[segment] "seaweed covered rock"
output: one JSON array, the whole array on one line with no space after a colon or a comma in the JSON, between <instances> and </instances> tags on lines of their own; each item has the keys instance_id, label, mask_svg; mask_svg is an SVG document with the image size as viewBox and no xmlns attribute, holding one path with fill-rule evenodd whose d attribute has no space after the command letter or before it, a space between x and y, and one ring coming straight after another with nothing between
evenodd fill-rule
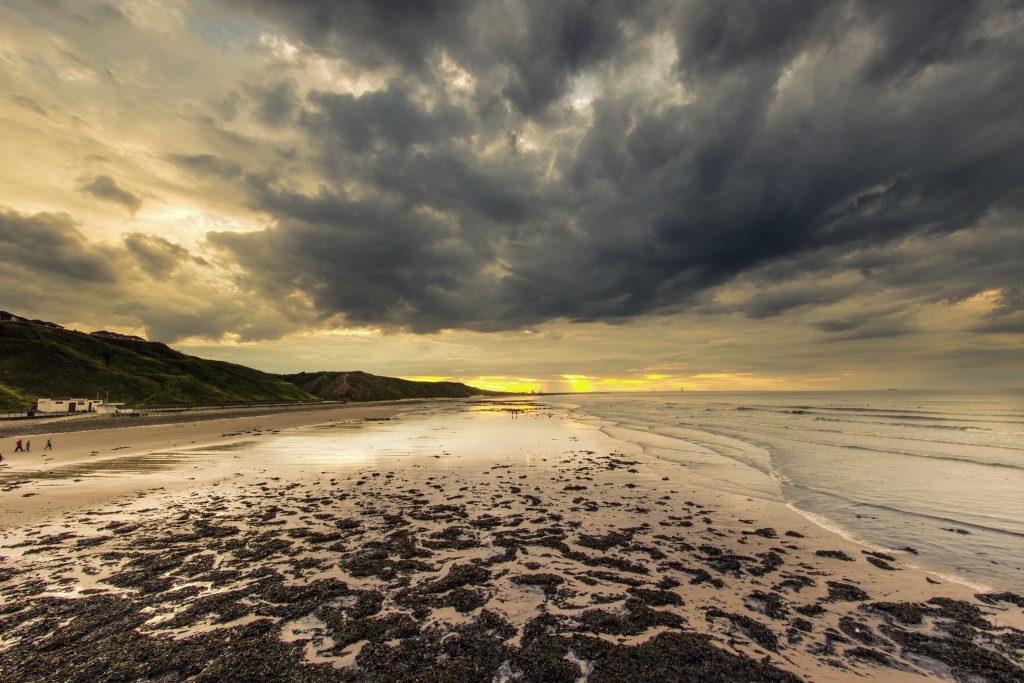
<instances>
[{"instance_id":1,"label":"seaweed covered rock","mask_svg":"<svg viewBox=\"0 0 1024 683\"><path fill-rule=\"evenodd\" d=\"M748 681L798 683L801 679L766 662L732 654L713 645L707 636L692 633L666 632L636 646L618 646L596 639L577 638L572 642L575 655L592 663L593 671L588 679L588 683L621 683L625 681L675 681L681 683L730 683L736 681Z\"/></svg>"}]
</instances>

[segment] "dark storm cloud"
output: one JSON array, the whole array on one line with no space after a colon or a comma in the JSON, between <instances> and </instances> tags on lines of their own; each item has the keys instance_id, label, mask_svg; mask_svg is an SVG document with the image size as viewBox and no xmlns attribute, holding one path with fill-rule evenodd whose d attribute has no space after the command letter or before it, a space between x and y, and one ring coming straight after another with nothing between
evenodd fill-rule
<instances>
[{"instance_id":1,"label":"dark storm cloud","mask_svg":"<svg viewBox=\"0 0 1024 683\"><path fill-rule=\"evenodd\" d=\"M42 213L26 215L13 210L0 208L0 261L7 273L25 271L51 278L82 283L110 283L117 279L116 261L112 253L91 243L67 214L59 213Z\"/></svg>"},{"instance_id":2,"label":"dark storm cloud","mask_svg":"<svg viewBox=\"0 0 1024 683\"><path fill-rule=\"evenodd\" d=\"M211 241L257 278L270 273L276 292L305 292L327 316L341 314L358 323L424 328L510 329L558 318L612 321L695 306L710 289L776 266L776 286L738 307L752 317L767 317L806 307L832 305L852 292L843 288L809 291L802 266L826 271L821 261L852 252L884 261L884 277L900 287L941 289L949 301L973 296L982 286L1001 287L1020 264L1019 247L999 249L986 240L960 240L976 249L984 278L951 268L940 283L927 245L946 235L975 235L994 214L1018 225L1024 203L1019 160L1024 156L1024 90L1018 66L1024 59L1019 2L845 2L529 3L385 3L237 1L311 49L385 75L380 88L360 95L319 91L288 97L280 125L301 105L296 120L324 188L355 187L353 198L340 189L298 192L273 175L246 177L252 205L272 217L272 227L259 233L211 235ZM846 325L842 320L820 324L831 335L881 336L905 333L899 322ZM457 97L439 82L442 52L473 77L468 95ZM639 79L665 45L675 49L674 83ZM568 107L569 94L584 86L593 102L585 114Z\"/></svg>"},{"instance_id":3,"label":"dark storm cloud","mask_svg":"<svg viewBox=\"0 0 1024 683\"><path fill-rule=\"evenodd\" d=\"M830 341L844 341L894 337L906 335L915 331L915 327L899 314L870 311L837 318L828 319L814 324L817 329L830 335Z\"/></svg>"},{"instance_id":4,"label":"dark storm cloud","mask_svg":"<svg viewBox=\"0 0 1024 683\"><path fill-rule=\"evenodd\" d=\"M611 58L622 48L627 24L635 19L650 18L643 3L610 0L594 2L575 0L567 2L527 2L525 34L510 40L506 52L511 74L502 92L517 110L528 116L539 114L563 96L572 77Z\"/></svg>"},{"instance_id":5,"label":"dark storm cloud","mask_svg":"<svg viewBox=\"0 0 1024 683\"><path fill-rule=\"evenodd\" d=\"M565 94L572 77L615 56L626 45L628 29L649 28L656 20L663 3L614 0L511 3L425 0L388 0L380 2L317 0L295 3L284 0L228 0L232 6L247 8L291 31L294 37L315 50L344 57L358 66L367 68L396 67L420 75L442 49L468 65L475 74L490 76L496 71L508 72L498 77L502 94L513 108L529 116L541 114Z\"/></svg>"},{"instance_id":6,"label":"dark storm cloud","mask_svg":"<svg viewBox=\"0 0 1024 683\"><path fill-rule=\"evenodd\" d=\"M297 84L292 80L286 80L270 87L253 89L251 94L255 102L254 115L257 120L271 127L278 127L291 121L298 109Z\"/></svg>"},{"instance_id":7,"label":"dark storm cloud","mask_svg":"<svg viewBox=\"0 0 1024 683\"><path fill-rule=\"evenodd\" d=\"M466 111L452 106L443 106L428 112L402 88L393 87L383 91L367 93L359 97L348 94L313 92L309 98L312 107L305 116L303 123L321 144L337 145L337 151L343 154L360 154L385 147L399 152L407 150L410 145L428 143L432 146L473 132Z\"/></svg>"},{"instance_id":8,"label":"dark storm cloud","mask_svg":"<svg viewBox=\"0 0 1024 683\"><path fill-rule=\"evenodd\" d=\"M142 206L142 199L129 191L120 187L114 179L108 175L98 175L82 183L80 190L99 199L118 204L126 208L133 214Z\"/></svg>"},{"instance_id":9,"label":"dark storm cloud","mask_svg":"<svg viewBox=\"0 0 1024 683\"><path fill-rule=\"evenodd\" d=\"M302 125L318 143L324 172L332 178L358 177L385 193L400 197L405 203L448 211L475 212L488 219L506 224L528 220L533 214L534 195L523 186L531 183L522 173L503 165L497 168L483 168L476 158L462 154L454 147L466 142L475 129L471 113L449 104L441 104L428 111L403 88L393 87L383 91L367 93L361 96L313 92L308 96L309 106L302 118Z\"/></svg>"},{"instance_id":10,"label":"dark storm cloud","mask_svg":"<svg viewBox=\"0 0 1024 683\"><path fill-rule=\"evenodd\" d=\"M805 284L798 286L792 286L759 292L753 296L744 304L743 309L750 318L766 318L780 315L788 311L805 306L832 303L840 300L848 293L844 287L824 286L816 283L809 286Z\"/></svg>"},{"instance_id":11,"label":"dark storm cloud","mask_svg":"<svg viewBox=\"0 0 1024 683\"><path fill-rule=\"evenodd\" d=\"M410 69L420 69L431 52L438 46L457 39L466 29L465 20L472 3L467 0L384 0L379 2L344 0L307 0L300 2L285 0L229 0L227 5L250 10L290 30L296 38L313 48L330 54L341 55L362 67L377 68L395 64Z\"/></svg>"},{"instance_id":12,"label":"dark storm cloud","mask_svg":"<svg viewBox=\"0 0 1024 683\"><path fill-rule=\"evenodd\" d=\"M243 169L239 163L223 159L213 154L196 154L192 155L180 154L169 154L166 158L173 163L197 175L212 175L227 179L240 177Z\"/></svg>"},{"instance_id":13,"label":"dark storm cloud","mask_svg":"<svg viewBox=\"0 0 1024 683\"><path fill-rule=\"evenodd\" d=\"M475 213L480 217L510 226L531 220L535 215L533 202L536 198L523 191L524 180L511 174L505 176L491 175L460 159L433 155L417 154L406 163L403 172L397 173L386 165L376 169L374 179L380 189L400 194L407 202L465 214Z\"/></svg>"},{"instance_id":14,"label":"dark storm cloud","mask_svg":"<svg viewBox=\"0 0 1024 683\"><path fill-rule=\"evenodd\" d=\"M160 280L164 279L176 270L185 262L204 262L192 256L188 250L162 237L140 233L130 233L123 237L124 246L146 273L155 279Z\"/></svg>"},{"instance_id":15,"label":"dark storm cloud","mask_svg":"<svg viewBox=\"0 0 1024 683\"><path fill-rule=\"evenodd\" d=\"M325 192L315 197L275 192L265 187L260 191L263 205L294 218L271 229L250 235L228 232L209 233L210 244L230 254L252 276L245 285L262 289L268 297L279 297L297 289L308 294L321 311L344 311L351 322L405 325L418 329L438 329L452 319L467 319L484 326L488 321L474 319L481 299L480 274L493 258L485 243L470 244L458 228L436 217L399 204L351 201Z\"/></svg>"},{"instance_id":16,"label":"dark storm cloud","mask_svg":"<svg viewBox=\"0 0 1024 683\"><path fill-rule=\"evenodd\" d=\"M975 327L973 331L985 333L995 333L1024 334L1024 314L1019 314L991 319L982 324Z\"/></svg>"},{"instance_id":17,"label":"dark storm cloud","mask_svg":"<svg viewBox=\"0 0 1024 683\"><path fill-rule=\"evenodd\" d=\"M862 73L866 80L876 82L907 77L930 65L953 61L968 53L982 49L987 39L975 32L979 24L991 16L988 11L1000 5L1009 10L1016 3L1012 0L1002 3L987 2L976 0L933 0L923 3L910 0L866 0L862 5L864 16L876 23L882 38L881 46L864 65Z\"/></svg>"},{"instance_id":18,"label":"dark storm cloud","mask_svg":"<svg viewBox=\"0 0 1024 683\"><path fill-rule=\"evenodd\" d=\"M913 292L923 301L957 303L985 291L1000 290L1004 292L996 312L1007 310L1005 292L1010 291L1020 281L1021 265L1024 261L1024 232L1020 228L1022 218L1020 214L1013 214L996 221L977 225L937 239L912 238L890 248L873 246L848 255L845 266L860 270L868 278L887 288Z\"/></svg>"},{"instance_id":19,"label":"dark storm cloud","mask_svg":"<svg viewBox=\"0 0 1024 683\"><path fill-rule=\"evenodd\" d=\"M997 299L998 308L992 313L997 314L1010 313L1024 310L1024 285L1018 285L1003 289L1000 293Z\"/></svg>"},{"instance_id":20,"label":"dark storm cloud","mask_svg":"<svg viewBox=\"0 0 1024 683\"><path fill-rule=\"evenodd\" d=\"M975 327L975 331L986 333L1003 333L1024 334L1024 285L1015 285L1001 290L996 300L997 306L991 311L983 322Z\"/></svg>"},{"instance_id":21,"label":"dark storm cloud","mask_svg":"<svg viewBox=\"0 0 1024 683\"><path fill-rule=\"evenodd\" d=\"M764 68L773 69L786 63L808 45L818 41L823 28L836 28L834 23L839 17L843 3L814 0L781 0L769 3L742 0L738 2L691 2L677 22L676 40L680 70L697 81L741 69L751 69L756 73Z\"/></svg>"}]
</instances>

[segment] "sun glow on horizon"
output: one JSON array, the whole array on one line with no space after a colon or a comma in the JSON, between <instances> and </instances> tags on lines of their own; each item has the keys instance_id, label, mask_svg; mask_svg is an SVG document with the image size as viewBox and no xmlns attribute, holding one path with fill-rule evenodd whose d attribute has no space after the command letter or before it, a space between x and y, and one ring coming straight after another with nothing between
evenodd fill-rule
<instances>
[{"instance_id":1,"label":"sun glow on horizon","mask_svg":"<svg viewBox=\"0 0 1024 683\"><path fill-rule=\"evenodd\" d=\"M801 381L794 381L784 377L762 376L754 373L724 371L689 375L677 375L654 373L620 376L608 376L568 373L541 378L533 377L527 378L508 375L493 375L472 377L445 375L419 375L402 377L412 381L439 382L443 381L458 382L480 389L512 393L564 393L712 391L796 390L810 388L820 388L820 383L841 378L806 378Z\"/></svg>"}]
</instances>

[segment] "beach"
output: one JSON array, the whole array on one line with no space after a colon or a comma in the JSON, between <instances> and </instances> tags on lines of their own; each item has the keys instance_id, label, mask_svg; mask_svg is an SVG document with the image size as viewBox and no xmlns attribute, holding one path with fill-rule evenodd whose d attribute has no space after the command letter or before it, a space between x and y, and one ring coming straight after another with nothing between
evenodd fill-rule
<instances>
[{"instance_id":1,"label":"beach","mask_svg":"<svg viewBox=\"0 0 1024 683\"><path fill-rule=\"evenodd\" d=\"M13 437L5 435L0 486L0 672L5 680L510 680L543 681L676 680L1019 680L1024 674L1024 598L999 586L982 589L920 563L915 552L860 542L821 525L749 473L736 473L737 486L715 484L708 468L674 459L569 397L551 397L361 405L32 436L31 454L10 454ZM54 440L53 453L40 451L48 437Z\"/></svg>"}]
</instances>

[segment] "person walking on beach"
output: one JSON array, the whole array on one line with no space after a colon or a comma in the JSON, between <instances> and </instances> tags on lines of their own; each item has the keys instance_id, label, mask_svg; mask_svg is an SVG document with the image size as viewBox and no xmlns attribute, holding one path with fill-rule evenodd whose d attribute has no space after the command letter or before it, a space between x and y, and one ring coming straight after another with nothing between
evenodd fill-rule
<instances>
[{"instance_id":1,"label":"person walking on beach","mask_svg":"<svg viewBox=\"0 0 1024 683\"><path fill-rule=\"evenodd\" d=\"M24 452L23 443L24 442L21 439L17 440L16 445L15 452Z\"/></svg>"},{"instance_id":2,"label":"person walking on beach","mask_svg":"<svg viewBox=\"0 0 1024 683\"><path fill-rule=\"evenodd\" d=\"M51 439L48 438L44 447L44 450L52 450L52 443Z\"/></svg>"},{"instance_id":3,"label":"person walking on beach","mask_svg":"<svg viewBox=\"0 0 1024 683\"><path fill-rule=\"evenodd\" d=\"M31 448L31 442L30 440L26 440L25 450L26 452L30 452Z\"/></svg>"}]
</instances>

